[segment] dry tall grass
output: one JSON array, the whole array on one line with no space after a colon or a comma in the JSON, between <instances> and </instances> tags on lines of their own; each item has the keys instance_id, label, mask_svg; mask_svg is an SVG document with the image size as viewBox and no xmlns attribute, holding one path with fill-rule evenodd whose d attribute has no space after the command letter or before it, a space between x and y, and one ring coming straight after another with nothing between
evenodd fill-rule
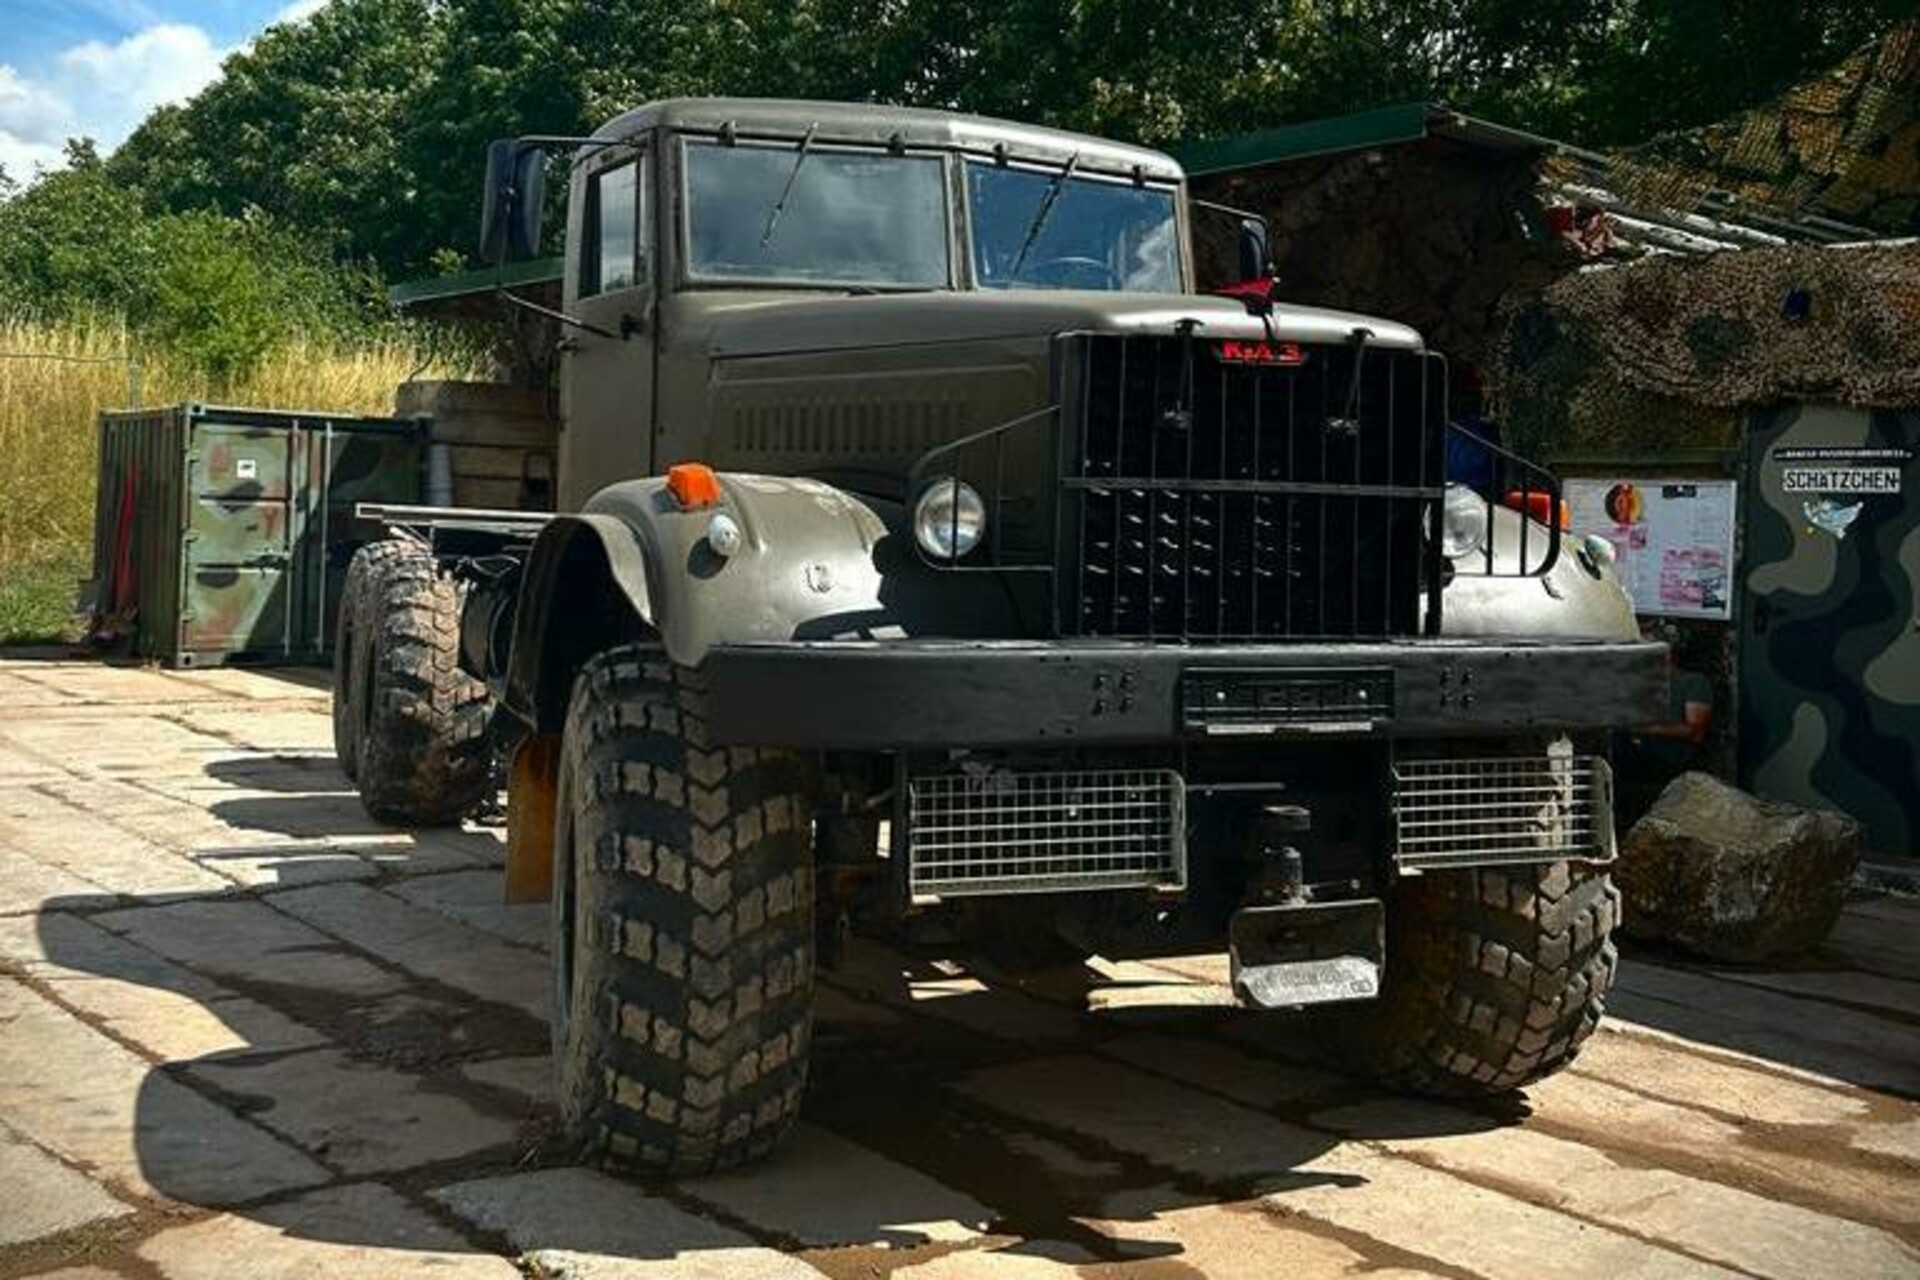
<instances>
[{"instance_id":1,"label":"dry tall grass","mask_svg":"<svg viewBox=\"0 0 1920 1280\"><path fill-rule=\"evenodd\" d=\"M244 380L218 389L163 353L140 351L122 326L111 321L53 323L0 319L0 641L51 638L66 626L77 580L87 576L95 486L97 416L102 409L127 407L132 395L145 407L198 399L263 408L292 408L371 414L390 413L395 386L424 363L424 351L407 341L392 339L354 346L302 341L276 350ZM474 376L470 370L429 367L429 376ZM131 378L124 358L131 349L139 363Z\"/></svg>"}]
</instances>

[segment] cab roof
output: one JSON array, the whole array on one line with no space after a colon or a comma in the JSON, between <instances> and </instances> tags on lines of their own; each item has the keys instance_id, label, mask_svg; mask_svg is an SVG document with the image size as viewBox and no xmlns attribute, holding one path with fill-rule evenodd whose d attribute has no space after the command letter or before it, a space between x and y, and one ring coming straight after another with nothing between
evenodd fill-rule
<instances>
[{"instance_id":1,"label":"cab roof","mask_svg":"<svg viewBox=\"0 0 1920 1280\"><path fill-rule=\"evenodd\" d=\"M1079 169L1131 175L1154 181L1181 181L1185 175L1177 162L1164 153L1075 133L955 112L877 104L750 98L682 98L649 103L617 116L595 132L595 139L622 139L656 128L718 136L730 132L744 140L773 140L796 143L813 127L815 142L884 145L946 149L1010 159L1062 164L1077 154Z\"/></svg>"}]
</instances>

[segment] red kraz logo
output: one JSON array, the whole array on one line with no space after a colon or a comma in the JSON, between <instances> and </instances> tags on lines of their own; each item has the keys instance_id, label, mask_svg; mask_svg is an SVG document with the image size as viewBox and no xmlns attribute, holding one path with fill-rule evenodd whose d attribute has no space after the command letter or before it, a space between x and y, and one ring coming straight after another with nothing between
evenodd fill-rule
<instances>
[{"instance_id":1,"label":"red kraz logo","mask_svg":"<svg viewBox=\"0 0 1920 1280\"><path fill-rule=\"evenodd\" d=\"M1288 342L1248 341L1228 340L1216 344L1216 353L1221 362L1229 364L1295 366L1305 363L1306 355L1300 344Z\"/></svg>"}]
</instances>

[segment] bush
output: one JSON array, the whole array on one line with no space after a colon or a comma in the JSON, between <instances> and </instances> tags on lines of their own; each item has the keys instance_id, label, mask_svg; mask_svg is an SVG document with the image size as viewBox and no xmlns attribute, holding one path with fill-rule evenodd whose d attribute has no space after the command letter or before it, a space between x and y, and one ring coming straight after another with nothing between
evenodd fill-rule
<instances>
[{"instance_id":1,"label":"bush","mask_svg":"<svg viewBox=\"0 0 1920 1280\"><path fill-rule=\"evenodd\" d=\"M143 209L138 192L118 185L85 141L69 144L69 169L41 176L23 191L1 190L0 233L0 313L76 321L98 313L124 315L139 341L162 349L207 382L201 393L229 396L273 351L303 336L332 341L378 338L393 325L380 302L380 282L367 271L333 263L319 247L254 210L236 218L205 210L154 214Z\"/></svg>"}]
</instances>

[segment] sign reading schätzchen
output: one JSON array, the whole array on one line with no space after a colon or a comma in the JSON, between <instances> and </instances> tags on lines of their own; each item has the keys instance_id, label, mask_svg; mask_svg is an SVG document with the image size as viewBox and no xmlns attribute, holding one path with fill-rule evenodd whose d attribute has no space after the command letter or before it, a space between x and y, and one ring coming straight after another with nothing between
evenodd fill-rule
<instances>
[{"instance_id":1,"label":"sign reading sch\u00e4tzchen","mask_svg":"<svg viewBox=\"0 0 1920 1280\"><path fill-rule=\"evenodd\" d=\"M1913 457L1911 450L1895 447L1835 446L1800 446L1774 449L1769 459L1780 468L1781 487L1784 493L1854 495L1894 494L1901 492L1904 470Z\"/></svg>"}]
</instances>

